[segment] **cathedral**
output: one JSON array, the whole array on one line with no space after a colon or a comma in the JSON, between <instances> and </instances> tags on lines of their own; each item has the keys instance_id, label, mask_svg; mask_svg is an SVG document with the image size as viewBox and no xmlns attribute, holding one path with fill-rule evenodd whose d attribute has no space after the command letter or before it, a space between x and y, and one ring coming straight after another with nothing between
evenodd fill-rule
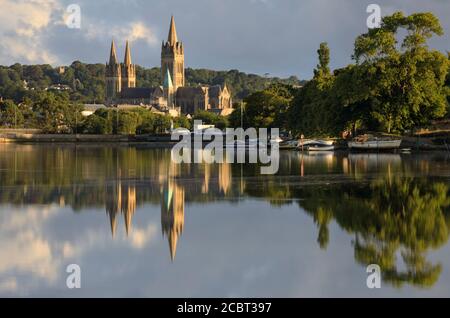
<instances>
[{"instance_id":1,"label":"cathedral","mask_svg":"<svg viewBox=\"0 0 450 318\"><path fill-rule=\"evenodd\" d=\"M109 61L106 65L106 105L111 106L118 106L145 107L160 112L167 113L175 117L181 114L191 115L200 110L212 112L225 116L233 112L231 93L226 85L206 86L208 85L186 86L185 73L184 44L178 40L178 38L174 19L172 15L167 42L163 41L161 51L161 77L163 81L161 86L145 88L136 88L136 69L131 58L131 50L128 40L126 44L124 63L119 63L114 41L112 41Z\"/></svg>"}]
</instances>

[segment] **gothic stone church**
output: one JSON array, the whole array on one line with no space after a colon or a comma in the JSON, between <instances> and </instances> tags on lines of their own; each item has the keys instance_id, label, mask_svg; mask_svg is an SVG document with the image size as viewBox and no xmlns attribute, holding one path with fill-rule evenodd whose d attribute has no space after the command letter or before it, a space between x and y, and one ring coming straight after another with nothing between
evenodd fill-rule
<instances>
[{"instance_id":1,"label":"gothic stone church","mask_svg":"<svg viewBox=\"0 0 450 318\"><path fill-rule=\"evenodd\" d=\"M119 63L114 42L112 42L109 61L106 65L106 102L108 106L118 105L125 105L142 106L171 114L172 116L193 114L198 110L205 110L226 116L233 111L231 94L226 85L222 86L218 85L212 86L201 85L195 86L185 86L184 44L178 40L174 18L172 16L168 38L167 42L162 42L161 61L161 73L163 80L162 85L157 87L141 88L136 88L136 74L135 65L132 64L130 46L127 40L126 45L124 63Z\"/></svg>"}]
</instances>

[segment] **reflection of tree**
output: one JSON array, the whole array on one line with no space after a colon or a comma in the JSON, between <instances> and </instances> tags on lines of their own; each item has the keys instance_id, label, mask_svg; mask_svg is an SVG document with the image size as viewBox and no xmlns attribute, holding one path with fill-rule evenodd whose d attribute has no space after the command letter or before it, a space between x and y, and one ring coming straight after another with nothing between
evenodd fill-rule
<instances>
[{"instance_id":1,"label":"reflection of tree","mask_svg":"<svg viewBox=\"0 0 450 318\"><path fill-rule=\"evenodd\" d=\"M448 187L442 183L431 183L421 179L393 177L374 181L366 187L357 186L353 188L344 186L339 186L330 190L315 190L307 195L307 200L301 202L302 207L311 213L319 227L318 241L321 247L326 247L329 239L328 224L332 218L343 228L347 231L355 234L354 248L355 252L355 259L360 263L366 265L374 263L381 266L384 280L398 286L408 283L424 287L431 286L437 281L441 271L441 264L433 264L426 259L426 252L441 246L448 241L450 220L447 208L450 202L447 197ZM402 265L397 259L397 255L401 255Z\"/></svg>"}]
</instances>

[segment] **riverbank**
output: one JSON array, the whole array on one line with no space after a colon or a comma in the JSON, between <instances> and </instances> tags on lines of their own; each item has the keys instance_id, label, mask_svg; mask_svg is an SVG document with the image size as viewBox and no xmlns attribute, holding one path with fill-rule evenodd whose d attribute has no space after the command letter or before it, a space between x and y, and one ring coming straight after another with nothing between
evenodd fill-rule
<instances>
[{"instance_id":1,"label":"riverbank","mask_svg":"<svg viewBox=\"0 0 450 318\"><path fill-rule=\"evenodd\" d=\"M24 129L12 130L0 129L0 143L71 143L94 144L121 144L125 145L132 144L140 144L144 143L159 148L170 148L177 142L171 141L171 134L157 135L99 135L77 134L46 134L37 129ZM450 134L447 132L445 133L410 136L406 136L402 137L402 148L409 148L415 151L450 151ZM344 150L347 148L347 142L344 140L337 140L337 148Z\"/></svg>"},{"instance_id":2,"label":"riverbank","mask_svg":"<svg viewBox=\"0 0 450 318\"><path fill-rule=\"evenodd\" d=\"M44 134L38 131L10 131L8 132L0 131L0 143L56 143L54 144L63 143L101 144L122 144L126 145L129 144L148 143L155 147L160 147L162 148L171 147L176 143L170 139L172 138L169 134L165 135L98 135L76 134Z\"/></svg>"}]
</instances>

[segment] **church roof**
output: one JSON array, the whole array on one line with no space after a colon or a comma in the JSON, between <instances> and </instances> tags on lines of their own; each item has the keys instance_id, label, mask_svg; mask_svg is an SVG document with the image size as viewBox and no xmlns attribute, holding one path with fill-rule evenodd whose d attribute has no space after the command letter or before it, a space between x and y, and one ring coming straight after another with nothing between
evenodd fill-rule
<instances>
[{"instance_id":1,"label":"church roof","mask_svg":"<svg viewBox=\"0 0 450 318\"><path fill-rule=\"evenodd\" d=\"M210 97L220 97L221 93L222 93L222 89L220 85L213 85L215 86L210 86L209 89L209 93Z\"/></svg>"},{"instance_id":2,"label":"church roof","mask_svg":"<svg viewBox=\"0 0 450 318\"><path fill-rule=\"evenodd\" d=\"M179 87L177 90L176 98L193 98L197 95L205 95L205 91L201 88L203 87Z\"/></svg>"},{"instance_id":3,"label":"church roof","mask_svg":"<svg viewBox=\"0 0 450 318\"><path fill-rule=\"evenodd\" d=\"M151 97L153 93L157 88L158 87L153 87L149 88L123 88L121 94L121 98L124 99L146 99Z\"/></svg>"}]
</instances>

